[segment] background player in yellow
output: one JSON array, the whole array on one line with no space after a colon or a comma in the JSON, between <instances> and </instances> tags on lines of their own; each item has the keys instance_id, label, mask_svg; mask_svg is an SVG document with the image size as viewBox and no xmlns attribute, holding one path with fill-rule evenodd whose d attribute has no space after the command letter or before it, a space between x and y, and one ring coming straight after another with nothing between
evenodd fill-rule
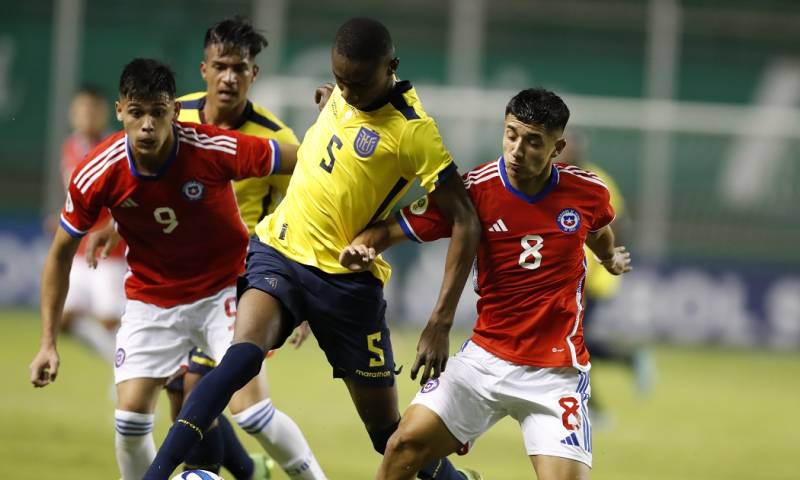
<instances>
[{"instance_id":1,"label":"background player in yellow","mask_svg":"<svg viewBox=\"0 0 800 480\"><path fill-rule=\"evenodd\" d=\"M267 44L266 40L245 18L235 17L215 24L206 33L204 41L204 58L200 65L200 73L207 87L205 92L198 92L180 97L181 107L179 120L200 123L206 123L256 136L268 138L291 144L299 143L293 131L265 107L255 104L247 98L249 89L259 74L260 68L255 62L258 54ZM292 419L272 406L269 396L265 372L251 381L230 403L234 418L240 426L255 437L264 448L292 478L325 478L300 430ZM274 177L250 178L232 182L240 214L251 235L258 221L273 211L284 195L290 179L288 175ZM225 425L221 425L225 438L225 454L230 450L240 451L235 438ZM229 458L225 468L232 469L247 461L240 453L239 458ZM252 421L264 413L275 411L267 425ZM294 341L299 346L307 335L307 327L299 329ZM194 377L187 375L187 384L196 382L198 373L208 371L199 367ZM196 459L200 461L208 457L209 451L196 452ZM186 463L195 466L206 466L194 459L189 456ZM254 468L261 469L264 459L255 457ZM223 415L219 423L227 422ZM192 359L199 354L193 351Z\"/></svg>"},{"instance_id":2,"label":"background player in yellow","mask_svg":"<svg viewBox=\"0 0 800 480\"><path fill-rule=\"evenodd\" d=\"M258 236L251 241L246 274L239 279L238 292L240 297L234 343L216 369L205 376L185 405L144 479L161 479L177 465L235 391L257 374L265 351L280 346L299 322L307 319L337 378L342 378L376 450L382 454L399 421L393 357L383 298L383 285L391 275L389 265L378 258L370 272L353 273L339 264L339 254L368 224L385 218L415 178L434 196L454 225L443 284L434 311L420 338L416 360L411 370L413 378L422 367L422 381L440 375L449 354L449 332L459 297L468 275L480 235L480 224L451 158L443 145L435 122L426 114L410 82L397 80L395 73L399 63L388 30L374 19L350 19L337 31L332 56L332 69L337 84L315 124L306 132L298 153L299 160L284 202L255 228ZM445 458L424 467L420 478L465 479Z\"/></svg>"},{"instance_id":3,"label":"background player in yellow","mask_svg":"<svg viewBox=\"0 0 800 480\"><path fill-rule=\"evenodd\" d=\"M638 389L643 393L647 393L652 386L654 371L653 361L648 350L644 347L633 349L628 346L615 344L592 330L599 306L611 300L619 293L622 279L609 273L602 266L591 251L586 247L587 273L584 300L585 304L584 315L584 325L588 333L585 337L586 344L594 359L616 362L622 364L634 372ZM586 159L587 140L585 134L577 129L569 129L566 134L567 146L560 157L560 161L574 165L597 174L606 186L610 195L610 202L616 213L615 230L624 239L629 221L624 198L617 184L611 175L597 165ZM597 381L592 386L592 396L593 408L591 412L592 420L596 428L610 428L612 420L598 392Z\"/></svg>"}]
</instances>

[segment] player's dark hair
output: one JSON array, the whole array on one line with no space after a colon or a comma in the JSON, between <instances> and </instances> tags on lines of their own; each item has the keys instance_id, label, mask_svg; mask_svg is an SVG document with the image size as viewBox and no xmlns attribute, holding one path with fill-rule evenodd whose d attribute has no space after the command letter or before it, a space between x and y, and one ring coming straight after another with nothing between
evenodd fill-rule
<instances>
[{"instance_id":1,"label":"player's dark hair","mask_svg":"<svg viewBox=\"0 0 800 480\"><path fill-rule=\"evenodd\" d=\"M570 111L562 99L554 92L541 88L530 88L522 91L515 95L508 103L505 110L505 116L511 114L523 123L531 125L541 125L549 132L563 130L566 126L570 116Z\"/></svg>"},{"instance_id":2,"label":"player's dark hair","mask_svg":"<svg viewBox=\"0 0 800 480\"><path fill-rule=\"evenodd\" d=\"M391 36L388 30L383 24L376 20L368 18L352 18L338 28L334 42L334 47L341 55L354 60L375 60L393 55L394 48Z\"/></svg>"},{"instance_id":3,"label":"player's dark hair","mask_svg":"<svg viewBox=\"0 0 800 480\"><path fill-rule=\"evenodd\" d=\"M168 98L175 99L176 87L174 74L169 66L156 60L150 59L136 58L126 65L120 77L119 94L121 98L144 100L160 99L166 94Z\"/></svg>"},{"instance_id":4,"label":"player's dark hair","mask_svg":"<svg viewBox=\"0 0 800 480\"><path fill-rule=\"evenodd\" d=\"M222 46L222 53L225 54L236 51L244 57L248 57L254 59L262 49L268 45L266 38L260 33L254 29L249 19L238 15L233 17L223 20L215 24L206 31L204 42L204 50L213 44L218 44Z\"/></svg>"}]
</instances>

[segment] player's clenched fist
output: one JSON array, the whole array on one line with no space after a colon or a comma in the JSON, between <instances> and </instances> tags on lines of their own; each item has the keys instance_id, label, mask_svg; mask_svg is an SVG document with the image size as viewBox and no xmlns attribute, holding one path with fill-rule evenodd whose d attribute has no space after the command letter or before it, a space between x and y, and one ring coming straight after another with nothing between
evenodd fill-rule
<instances>
[{"instance_id":1,"label":"player's clenched fist","mask_svg":"<svg viewBox=\"0 0 800 480\"><path fill-rule=\"evenodd\" d=\"M31 383L36 387L43 387L49 384L55 380L58 370L60 362L58 353L54 347L42 347L34 358L29 367L31 375Z\"/></svg>"}]
</instances>

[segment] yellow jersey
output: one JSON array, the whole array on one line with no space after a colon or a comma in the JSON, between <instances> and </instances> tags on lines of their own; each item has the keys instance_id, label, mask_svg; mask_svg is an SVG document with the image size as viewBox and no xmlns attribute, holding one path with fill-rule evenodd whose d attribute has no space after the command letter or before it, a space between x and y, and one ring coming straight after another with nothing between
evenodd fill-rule
<instances>
[{"instance_id":1,"label":"yellow jersey","mask_svg":"<svg viewBox=\"0 0 800 480\"><path fill-rule=\"evenodd\" d=\"M266 177L244 179L233 182L233 188L241 216L250 234L254 234L256 225L261 219L275 210L285 194L291 177L287 175L275 175ZM298 140L293 131L289 128L270 111L248 100L242 123L234 129L245 134L261 137L270 138L288 144L299 144ZM206 101L206 92L199 92L183 96L177 99L182 104L178 120L197 123L205 123L201 113Z\"/></svg>"},{"instance_id":2,"label":"yellow jersey","mask_svg":"<svg viewBox=\"0 0 800 480\"><path fill-rule=\"evenodd\" d=\"M587 261L586 296L597 299L604 299L612 297L618 289L621 281L621 276L615 276L609 273L596 259L593 253L585 246ZM625 206L623 198L618 187L609 174L595 165L587 163L581 167L594 173L601 179L608 189L610 196L610 202L615 212L618 218L623 214Z\"/></svg>"},{"instance_id":3,"label":"yellow jersey","mask_svg":"<svg viewBox=\"0 0 800 480\"><path fill-rule=\"evenodd\" d=\"M334 89L324 109L306 133L298 151L298 161L285 199L275 211L258 224L255 231L260 239L294 261L334 274L351 273L338 263L339 253L362 231L373 222L385 219L416 178L429 193L444 179L457 172L451 156L443 144L436 123L425 112L410 81L398 81L386 101L370 110L359 110L346 103L338 87ZM387 262L378 256L370 271L385 285L392 271Z\"/></svg>"}]
</instances>

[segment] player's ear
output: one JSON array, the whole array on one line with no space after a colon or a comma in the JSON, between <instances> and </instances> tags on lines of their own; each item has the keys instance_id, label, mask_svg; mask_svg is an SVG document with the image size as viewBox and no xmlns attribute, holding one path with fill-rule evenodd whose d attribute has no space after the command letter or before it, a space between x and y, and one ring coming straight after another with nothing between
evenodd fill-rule
<instances>
[{"instance_id":1,"label":"player's ear","mask_svg":"<svg viewBox=\"0 0 800 480\"><path fill-rule=\"evenodd\" d=\"M207 82L206 71L207 66L205 61L201 61L200 64L200 70L201 76L205 82L206 80Z\"/></svg>"},{"instance_id":2,"label":"player's ear","mask_svg":"<svg viewBox=\"0 0 800 480\"><path fill-rule=\"evenodd\" d=\"M117 100L114 105L115 107L115 111L116 119L120 122L122 122L122 107L121 103Z\"/></svg>"},{"instance_id":3,"label":"player's ear","mask_svg":"<svg viewBox=\"0 0 800 480\"><path fill-rule=\"evenodd\" d=\"M389 61L389 73L391 74L395 74L399 65L399 58L395 57Z\"/></svg>"},{"instance_id":4,"label":"player's ear","mask_svg":"<svg viewBox=\"0 0 800 480\"><path fill-rule=\"evenodd\" d=\"M253 80L255 80L260 70L260 68L257 64L253 64L252 70L253 72Z\"/></svg>"},{"instance_id":5,"label":"player's ear","mask_svg":"<svg viewBox=\"0 0 800 480\"><path fill-rule=\"evenodd\" d=\"M174 113L172 121L174 122L178 120L179 115L181 107L181 102L179 101L175 101L174 104Z\"/></svg>"},{"instance_id":6,"label":"player's ear","mask_svg":"<svg viewBox=\"0 0 800 480\"><path fill-rule=\"evenodd\" d=\"M556 140L555 144L555 148L551 158L554 158L561 154L564 149L566 146L566 139L562 136Z\"/></svg>"}]
</instances>

